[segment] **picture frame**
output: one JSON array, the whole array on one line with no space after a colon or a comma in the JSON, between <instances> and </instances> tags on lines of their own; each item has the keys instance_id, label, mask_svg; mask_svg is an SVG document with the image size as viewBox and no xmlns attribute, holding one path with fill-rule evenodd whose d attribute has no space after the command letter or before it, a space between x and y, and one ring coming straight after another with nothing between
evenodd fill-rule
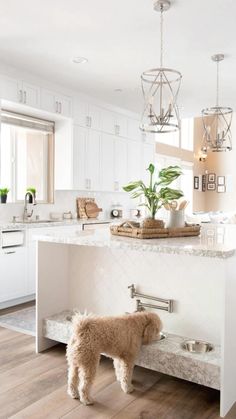
<instances>
[{"instance_id":1,"label":"picture frame","mask_svg":"<svg viewBox=\"0 0 236 419\"><path fill-rule=\"evenodd\" d=\"M225 185L225 176L218 176L217 179L217 185Z\"/></svg>"},{"instance_id":2,"label":"picture frame","mask_svg":"<svg viewBox=\"0 0 236 419\"><path fill-rule=\"evenodd\" d=\"M226 192L226 188L225 185L218 185L217 188L217 192L220 193L225 193Z\"/></svg>"},{"instance_id":3,"label":"picture frame","mask_svg":"<svg viewBox=\"0 0 236 419\"><path fill-rule=\"evenodd\" d=\"M215 191L216 187L216 184L214 183L208 183L207 186L207 190L210 191Z\"/></svg>"},{"instance_id":4,"label":"picture frame","mask_svg":"<svg viewBox=\"0 0 236 419\"><path fill-rule=\"evenodd\" d=\"M206 175L202 175L202 192L205 192L206 190Z\"/></svg>"},{"instance_id":5,"label":"picture frame","mask_svg":"<svg viewBox=\"0 0 236 419\"><path fill-rule=\"evenodd\" d=\"M199 176L194 176L194 189L197 190L199 189Z\"/></svg>"},{"instance_id":6,"label":"picture frame","mask_svg":"<svg viewBox=\"0 0 236 419\"><path fill-rule=\"evenodd\" d=\"M215 182L216 178L216 174L214 173L209 173L208 176L208 182L210 183Z\"/></svg>"}]
</instances>

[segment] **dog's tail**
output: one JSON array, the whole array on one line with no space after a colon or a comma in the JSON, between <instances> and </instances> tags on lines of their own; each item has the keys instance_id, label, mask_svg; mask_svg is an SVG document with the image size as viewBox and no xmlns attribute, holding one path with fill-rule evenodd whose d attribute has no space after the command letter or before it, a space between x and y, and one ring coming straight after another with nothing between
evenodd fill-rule
<instances>
[{"instance_id":1,"label":"dog's tail","mask_svg":"<svg viewBox=\"0 0 236 419\"><path fill-rule=\"evenodd\" d=\"M89 314L85 313L83 314L76 312L72 319L72 323L73 327L74 335L75 336L79 337L81 333L82 334L83 334L88 331L91 327L93 323L93 320L97 317L91 313Z\"/></svg>"}]
</instances>

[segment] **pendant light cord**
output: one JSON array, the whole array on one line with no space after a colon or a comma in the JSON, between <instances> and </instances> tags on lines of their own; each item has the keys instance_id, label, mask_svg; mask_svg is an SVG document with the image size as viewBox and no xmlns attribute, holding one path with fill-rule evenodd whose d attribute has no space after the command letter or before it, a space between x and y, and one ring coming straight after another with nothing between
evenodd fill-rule
<instances>
[{"instance_id":1,"label":"pendant light cord","mask_svg":"<svg viewBox=\"0 0 236 419\"><path fill-rule=\"evenodd\" d=\"M160 22L160 66L162 69L163 65L163 5L161 5Z\"/></svg>"}]
</instances>

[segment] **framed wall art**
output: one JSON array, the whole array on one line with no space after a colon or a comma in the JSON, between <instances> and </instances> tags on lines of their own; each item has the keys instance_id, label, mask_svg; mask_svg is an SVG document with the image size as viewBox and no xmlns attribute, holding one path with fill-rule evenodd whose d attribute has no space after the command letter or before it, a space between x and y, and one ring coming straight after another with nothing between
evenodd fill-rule
<instances>
[{"instance_id":1,"label":"framed wall art","mask_svg":"<svg viewBox=\"0 0 236 419\"><path fill-rule=\"evenodd\" d=\"M216 178L216 174L214 173L209 173L208 176L208 182L210 182L208 183L215 182Z\"/></svg>"},{"instance_id":2,"label":"framed wall art","mask_svg":"<svg viewBox=\"0 0 236 419\"><path fill-rule=\"evenodd\" d=\"M217 188L217 192L220 193L225 193L226 192L226 188L225 185L218 185Z\"/></svg>"},{"instance_id":3,"label":"framed wall art","mask_svg":"<svg viewBox=\"0 0 236 419\"><path fill-rule=\"evenodd\" d=\"M206 190L206 175L202 175L202 192L205 192Z\"/></svg>"},{"instance_id":4,"label":"framed wall art","mask_svg":"<svg viewBox=\"0 0 236 419\"><path fill-rule=\"evenodd\" d=\"M218 176L217 179L217 184L220 185L225 185L225 176Z\"/></svg>"},{"instance_id":5,"label":"framed wall art","mask_svg":"<svg viewBox=\"0 0 236 419\"><path fill-rule=\"evenodd\" d=\"M194 189L197 190L199 189L199 176L194 176Z\"/></svg>"},{"instance_id":6,"label":"framed wall art","mask_svg":"<svg viewBox=\"0 0 236 419\"><path fill-rule=\"evenodd\" d=\"M208 183L207 186L207 190L212 191L214 191L216 188L216 184L214 183Z\"/></svg>"}]
</instances>

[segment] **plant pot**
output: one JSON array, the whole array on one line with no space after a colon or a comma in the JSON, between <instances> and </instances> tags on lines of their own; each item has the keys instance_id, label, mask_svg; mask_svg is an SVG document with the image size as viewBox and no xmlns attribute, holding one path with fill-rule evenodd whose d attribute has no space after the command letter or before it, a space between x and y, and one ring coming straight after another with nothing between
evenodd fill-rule
<instances>
[{"instance_id":1,"label":"plant pot","mask_svg":"<svg viewBox=\"0 0 236 419\"><path fill-rule=\"evenodd\" d=\"M1 203L3 203L3 204L7 202L7 194L3 195L1 195Z\"/></svg>"},{"instance_id":2,"label":"plant pot","mask_svg":"<svg viewBox=\"0 0 236 419\"><path fill-rule=\"evenodd\" d=\"M145 218L142 222L142 228L164 228L164 222L162 220L154 219L150 217Z\"/></svg>"}]
</instances>

